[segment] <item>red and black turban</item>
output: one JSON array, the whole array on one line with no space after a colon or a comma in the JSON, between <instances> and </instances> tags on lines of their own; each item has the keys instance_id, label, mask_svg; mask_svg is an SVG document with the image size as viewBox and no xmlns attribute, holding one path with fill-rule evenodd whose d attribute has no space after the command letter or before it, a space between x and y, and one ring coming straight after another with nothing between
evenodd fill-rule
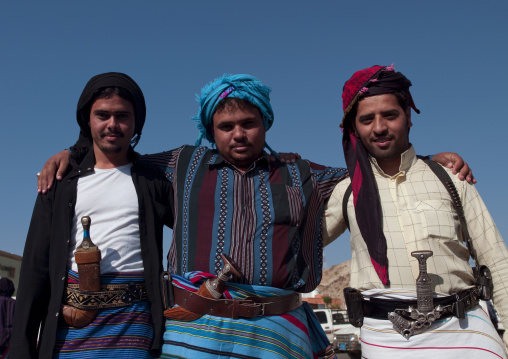
<instances>
[{"instance_id":1,"label":"red and black turban","mask_svg":"<svg viewBox=\"0 0 508 359\"><path fill-rule=\"evenodd\" d=\"M365 97L398 92L402 91L408 94L410 101L410 106L419 114L419 110L415 106L409 91L411 83L401 72L395 72L393 66L374 66L358 71L345 83L342 94L344 115L341 125L344 129L343 136L343 148L347 166L352 183L352 189L356 218L361 234L365 241L374 267L383 284L389 285L388 270L387 245L382 226L382 210L376 184L366 149L354 134L350 121L355 121L348 115L360 99Z\"/></svg>"}]
</instances>

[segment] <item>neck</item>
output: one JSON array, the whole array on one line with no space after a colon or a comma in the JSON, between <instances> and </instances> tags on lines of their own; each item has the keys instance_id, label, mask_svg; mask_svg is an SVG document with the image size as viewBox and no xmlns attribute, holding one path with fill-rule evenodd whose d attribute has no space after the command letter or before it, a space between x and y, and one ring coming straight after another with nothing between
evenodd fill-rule
<instances>
[{"instance_id":1,"label":"neck","mask_svg":"<svg viewBox=\"0 0 508 359\"><path fill-rule=\"evenodd\" d=\"M408 143L405 149L399 153L392 157L388 158L376 158L375 156L377 162L379 166L383 171L385 173L390 176L392 176L396 174L400 171L400 167L402 160L402 154L406 152L411 146L412 145Z\"/></svg>"},{"instance_id":2,"label":"neck","mask_svg":"<svg viewBox=\"0 0 508 359\"><path fill-rule=\"evenodd\" d=\"M100 169L109 169L118 167L129 164L131 162L128 155L128 151L124 151L117 153L105 153L101 151L94 145L95 165L94 167Z\"/></svg>"},{"instance_id":3,"label":"neck","mask_svg":"<svg viewBox=\"0 0 508 359\"><path fill-rule=\"evenodd\" d=\"M398 173L400 169L400 165L401 161L400 154L398 160L388 160L376 159L379 166L383 171L385 173L390 176L392 176Z\"/></svg>"}]
</instances>

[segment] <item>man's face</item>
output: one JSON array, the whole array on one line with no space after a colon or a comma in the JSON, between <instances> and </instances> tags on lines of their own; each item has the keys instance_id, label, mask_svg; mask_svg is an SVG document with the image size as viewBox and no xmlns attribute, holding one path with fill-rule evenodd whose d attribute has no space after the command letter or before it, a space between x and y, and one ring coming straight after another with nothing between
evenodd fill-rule
<instances>
[{"instance_id":1,"label":"man's face","mask_svg":"<svg viewBox=\"0 0 508 359\"><path fill-rule=\"evenodd\" d=\"M400 163L400 155L409 148L409 128L412 126L410 108L406 110L401 108L395 95L391 94L384 94L367 97L359 101L357 113L355 119L355 134L362 142L369 154L375 158L382 167L383 163L391 162Z\"/></svg>"},{"instance_id":2,"label":"man's face","mask_svg":"<svg viewBox=\"0 0 508 359\"><path fill-rule=\"evenodd\" d=\"M130 141L133 136L135 127L135 121L134 108L132 103L116 95L111 96L113 97L97 99L91 107L89 125L94 145L95 151L100 151L105 154L126 154L129 146Z\"/></svg>"},{"instance_id":3,"label":"man's face","mask_svg":"<svg viewBox=\"0 0 508 359\"><path fill-rule=\"evenodd\" d=\"M255 106L242 106L239 109L238 104L233 103L213 115L213 136L218 150L224 158L238 169L242 171L247 170L250 166L261 154L265 143L265 130L260 112Z\"/></svg>"}]
</instances>

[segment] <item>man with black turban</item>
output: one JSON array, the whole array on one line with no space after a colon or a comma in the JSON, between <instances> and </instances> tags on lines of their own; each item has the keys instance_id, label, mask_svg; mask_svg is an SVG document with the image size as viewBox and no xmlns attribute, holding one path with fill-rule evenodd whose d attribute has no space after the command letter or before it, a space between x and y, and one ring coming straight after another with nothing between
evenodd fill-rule
<instances>
[{"instance_id":1,"label":"man with black turban","mask_svg":"<svg viewBox=\"0 0 508 359\"><path fill-rule=\"evenodd\" d=\"M343 147L350 178L338 184L333 192L325 210L323 226L325 244L331 241L350 228L352 256L350 288L344 290L351 323L361 327L362 356L368 358L432 358L506 357L503 341L497 334L487 315L478 304L479 299L489 299L493 281L493 301L502 319L506 321L508 317L508 250L487 209L473 184L460 181L451 171L415 155L415 149L409 141L409 130L413 125L411 109L418 113L409 90L411 83L403 74L395 71L393 66L375 66L358 71L345 83L343 93ZM473 270L468 262L470 255L480 271Z\"/></svg>"},{"instance_id":2,"label":"man with black turban","mask_svg":"<svg viewBox=\"0 0 508 359\"><path fill-rule=\"evenodd\" d=\"M72 149L70 172L45 195L39 195L36 201L24 251L11 348L12 358L89 358L106 357L129 358L152 358L160 353L163 319L159 280L159 275L162 269L162 225L172 226L171 204L172 192L170 184L161 174L141 164L133 148L140 138L145 120L145 102L140 87L128 76L121 73L105 73L93 77L84 88L77 106L77 119L81 132L80 139ZM82 217L90 216L89 227L82 225ZM85 283L93 283L97 288L85 288Z\"/></svg>"}]
</instances>

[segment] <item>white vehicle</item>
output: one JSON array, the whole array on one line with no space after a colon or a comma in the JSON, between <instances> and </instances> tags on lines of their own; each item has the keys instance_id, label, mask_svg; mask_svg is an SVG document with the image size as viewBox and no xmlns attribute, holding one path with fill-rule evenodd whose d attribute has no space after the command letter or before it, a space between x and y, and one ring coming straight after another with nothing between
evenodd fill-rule
<instances>
[{"instance_id":1,"label":"white vehicle","mask_svg":"<svg viewBox=\"0 0 508 359\"><path fill-rule=\"evenodd\" d=\"M353 326L348 322L347 312L342 310L320 309L313 309L323 329L327 335L336 352L345 352L352 358L361 358L361 345L359 340L360 334L360 329Z\"/></svg>"}]
</instances>

